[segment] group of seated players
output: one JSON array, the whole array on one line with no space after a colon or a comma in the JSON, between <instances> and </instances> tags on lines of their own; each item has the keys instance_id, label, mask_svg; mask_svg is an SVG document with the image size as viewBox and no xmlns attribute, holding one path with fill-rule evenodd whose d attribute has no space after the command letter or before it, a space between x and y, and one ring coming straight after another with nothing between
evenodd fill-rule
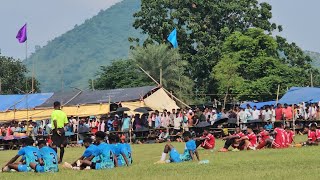
<instances>
[{"instance_id":1,"label":"group of seated players","mask_svg":"<svg viewBox=\"0 0 320 180\"><path fill-rule=\"evenodd\" d=\"M71 164L66 162L63 167L76 170L93 169L99 170L104 169L110 169L116 167L129 166L133 163L130 144L120 140L119 136L115 135L108 136L109 143L106 143L106 133L99 131L95 133L95 142L90 138L85 139L83 142L86 149L81 157ZM259 134L255 134L252 127L247 127L247 135L244 134L239 127L235 128L235 133L222 139L226 141L223 148L218 151L226 153L231 145L235 151L244 150L255 150L265 148L284 148L291 147L294 142L294 132L288 127L284 128L283 124L279 122L275 122L273 131L269 132L262 127L259 127ZM31 138L27 138L22 141L22 147L18 152L2 169L2 171L9 171L12 169L19 172L27 172L31 171L38 172L58 172L58 162L56 152L51 148L47 146L45 141L38 141L38 148L33 146L34 142ZM183 154L179 154L175 147L170 144L166 144L160 159L157 163L175 163L194 160L201 161L196 147L200 146L206 149L212 149L214 146L214 137L206 130L204 130L202 139L193 139L190 132L184 132L182 136L185 143L185 149ZM299 145L317 145L320 141L320 131L315 123L313 123L305 127L303 132L309 136L307 142L303 142ZM15 163L21 155L22 157L19 162ZM169 155L169 159L166 161L167 155Z\"/></svg>"},{"instance_id":2,"label":"group of seated players","mask_svg":"<svg viewBox=\"0 0 320 180\"><path fill-rule=\"evenodd\" d=\"M81 157L71 164L66 162L62 167L69 168L76 170L93 169L99 170L104 169L110 169L116 167L124 166L128 166L132 164L131 148L129 143L120 142L120 138L116 135L112 135L108 136L109 143L106 143L106 133L99 131L95 133L95 142L90 138L86 138L84 141L84 145L86 149ZM18 154L9 161L2 169L3 172L6 172L14 170L20 172L30 172L32 171L40 173L45 172L59 172L58 166L57 153L50 147L46 145L46 141L42 141L42 140L38 142L38 148L33 146L34 142L31 138L26 138L22 140L22 148L18 152ZM22 157L19 162L15 163L21 155Z\"/></svg>"},{"instance_id":3,"label":"group of seated players","mask_svg":"<svg viewBox=\"0 0 320 180\"><path fill-rule=\"evenodd\" d=\"M259 133L256 135L253 131L253 127L247 127L247 135L244 134L239 127L235 128L235 133L222 139L226 141L223 148L220 149L219 152L228 152L229 147L231 146L234 148L233 151L246 150L255 150L265 148L287 148L293 146L295 133L288 127L284 127L284 125L280 122L275 122L274 125L275 129L271 132L269 132L262 127L259 127ZM313 145L317 145L320 141L320 131L317 127L317 123L313 123L308 126L304 127L303 133L308 135L307 141L295 144L298 148L300 146Z\"/></svg>"}]
</instances>

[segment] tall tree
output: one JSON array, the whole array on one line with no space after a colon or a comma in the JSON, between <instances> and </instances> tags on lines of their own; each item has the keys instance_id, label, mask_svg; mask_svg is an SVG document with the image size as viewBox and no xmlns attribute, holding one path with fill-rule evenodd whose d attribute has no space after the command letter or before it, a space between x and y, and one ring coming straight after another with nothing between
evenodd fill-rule
<instances>
[{"instance_id":1,"label":"tall tree","mask_svg":"<svg viewBox=\"0 0 320 180\"><path fill-rule=\"evenodd\" d=\"M101 70L97 73L97 77L94 81L94 88L97 89L111 89L122 88L137 87L151 85L157 85L153 82L147 77L144 73L140 71L134 63L133 61L129 60L115 60L117 61L113 61L111 65L105 66L101 66ZM89 84L90 88L92 88L92 84L91 80L89 80Z\"/></svg>"},{"instance_id":2,"label":"tall tree","mask_svg":"<svg viewBox=\"0 0 320 180\"><path fill-rule=\"evenodd\" d=\"M316 70L311 68L310 64L306 61L296 62L288 56L279 55L284 52L279 53L279 45L276 39L266 33L261 29L252 28L243 33L239 32L234 33L226 39L222 50L223 57L220 62L216 65L213 71L213 76L218 82L220 93L230 92L236 94L240 100L267 100L274 99L279 84L282 87L301 86L305 86L309 84L309 79L308 74L310 70L316 72ZM281 90L284 92L285 88Z\"/></svg>"},{"instance_id":3,"label":"tall tree","mask_svg":"<svg viewBox=\"0 0 320 180\"><path fill-rule=\"evenodd\" d=\"M17 60L14 59L10 57L0 56L0 66L1 72L0 70L1 90L0 94L14 94L27 93L31 91L32 78L26 76L27 70L25 65L23 65L21 61ZM35 78L34 85L34 92L40 92L39 87L39 83Z\"/></svg>"},{"instance_id":4,"label":"tall tree","mask_svg":"<svg viewBox=\"0 0 320 180\"><path fill-rule=\"evenodd\" d=\"M183 60L187 60L190 64L187 72L191 78L195 81L197 91L212 92L215 85L210 77L212 69L218 62L221 57L221 47L226 37L235 31L243 32L249 28L254 27L258 27L270 33L277 28L276 24L269 22L272 16L270 4L264 3L259 4L258 0L212 0L208 1L198 0L180 0L176 1L162 0L142 0L141 10L134 14L135 20L133 26L137 29L141 29L143 33L149 35L143 44L164 43L169 33L175 28L178 30L179 50ZM278 30L282 29L279 25Z\"/></svg>"},{"instance_id":5,"label":"tall tree","mask_svg":"<svg viewBox=\"0 0 320 180\"><path fill-rule=\"evenodd\" d=\"M191 100L183 96L183 94L189 94L192 92L193 82L189 77L185 75L185 71L188 63L186 61L182 60L177 49L172 49L168 47L168 46L164 44L158 45L146 45L146 47L137 47L131 51L130 58L140 67L146 71L154 78L166 88L171 91L179 97L187 101Z\"/></svg>"}]
</instances>

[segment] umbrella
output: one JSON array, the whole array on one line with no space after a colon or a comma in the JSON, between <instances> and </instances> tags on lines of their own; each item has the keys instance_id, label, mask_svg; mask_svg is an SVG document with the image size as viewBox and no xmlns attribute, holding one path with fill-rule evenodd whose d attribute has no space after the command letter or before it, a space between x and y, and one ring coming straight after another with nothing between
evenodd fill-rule
<instances>
[{"instance_id":1,"label":"umbrella","mask_svg":"<svg viewBox=\"0 0 320 180\"><path fill-rule=\"evenodd\" d=\"M138 107L140 108L137 108L133 111L145 114L149 113L148 112L148 110L142 107Z\"/></svg>"},{"instance_id":2,"label":"umbrella","mask_svg":"<svg viewBox=\"0 0 320 180\"><path fill-rule=\"evenodd\" d=\"M201 128L207 127L212 125L209 124L211 123L209 123L205 121L201 122L200 122L195 126Z\"/></svg>"},{"instance_id":3,"label":"umbrella","mask_svg":"<svg viewBox=\"0 0 320 180\"><path fill-rule=\"evenodd\" d=\"M237 119L235 118L229 118L227 122L229 123L227 124L237 124Z\"/></svg>"},{"instance_id":4,"label":"umbrella","mask_svg":"<svg viewBox=\"0 0 320 180\"><path fill-rule=\"evenodd\" d=\"M247 121L247 124L254 123L261 123L266 122L261 119L254 119L256 120L251 120Z\"/></svg>"},{"instance_id":5,"label":"umbrella","mask_svg":"<svg viewBox=\"0 0 320 180\"><path fill-rule=\"evenodd\" d=\"M130 111L130 109L126 107L120 107L118 108L117 108L116 112L119 112Z\"/></svg>"},{"instance_id":6,"label":"umbrella","mask_svg":"<svg viewBox=\"0 0 320 180\"><path fill-rule=\"evenodd\" d=\"M228 122L228 118L220 118L222 119L218 119L218 120L213 123L215 124L221 124L227 122Z\"/></svg>"}]
</instances>

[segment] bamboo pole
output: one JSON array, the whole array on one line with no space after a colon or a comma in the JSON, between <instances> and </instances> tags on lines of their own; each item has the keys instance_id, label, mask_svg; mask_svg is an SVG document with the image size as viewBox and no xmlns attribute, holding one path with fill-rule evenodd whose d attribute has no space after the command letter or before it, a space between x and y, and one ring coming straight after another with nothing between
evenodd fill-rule
<instances>
[{"instance_id":1,"label":"bamboo pole","mask_svg":"<svg viewBox=\"0 0 320 180\"><path fill-rule=\"evenodd\" d=\"M279 96L280 89L280 85L278 85L277 94L276 100L276 104L278 104Z\"/></svg>"},{"instance_id":2,"label":"bamboo pole","mask_svg":"<svg viewBox=\"0 0 320 180\"><path fill-rule=\"evenodd\" d=\"M311 87L313 87L313 75L311 71L311 78L310 76L311 80Z\"/></svg>"},{"instance_id":3,"label":"bamboo pole","mask_svg":"<svg viewBox=\"0 0 320 180\"><path fill-rule=\"evenodd\" d=\"M161 87L161 86L150 74L145 71L142 67L138 66L146 75L154 81L157 85ZM173 98L178 101L184 105L189 108L192 108L190 106L185 103L181 100L176 97L177 96L172 95ZM170 94L170 92L163 87L162 88L166 93Z\"/></svg>"}]
</instances>

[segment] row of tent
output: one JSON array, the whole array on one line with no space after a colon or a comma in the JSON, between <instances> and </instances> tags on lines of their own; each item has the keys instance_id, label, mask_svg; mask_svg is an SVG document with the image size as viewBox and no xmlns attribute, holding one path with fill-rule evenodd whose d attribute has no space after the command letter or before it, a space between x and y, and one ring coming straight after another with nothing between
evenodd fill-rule
<instances>
[{"instance_id":1,"label":"row of tent","mask_svg":"<svg viewBox=\"0 0 320 180\"><path fill-rule=\"evenodd\" d=\"M179 108L176 103L161 87L149 86L144 87L130 88L126 88L110 90L80 91L82 90L75 91L51 93L44 93L20 95L0 95L0 121L20 120L24 120L28 119L37 120L50 118L51 112L53 111L52 106L55 101L60 101L63 106L63 110L67 113L68 116L85 116L106 114L106 113L110 112L110 104L121 102L122 106L128 107L133 110L137 108L146 106L156 110L171 109L175 109Z\"/></svg>"}]
</instances>

